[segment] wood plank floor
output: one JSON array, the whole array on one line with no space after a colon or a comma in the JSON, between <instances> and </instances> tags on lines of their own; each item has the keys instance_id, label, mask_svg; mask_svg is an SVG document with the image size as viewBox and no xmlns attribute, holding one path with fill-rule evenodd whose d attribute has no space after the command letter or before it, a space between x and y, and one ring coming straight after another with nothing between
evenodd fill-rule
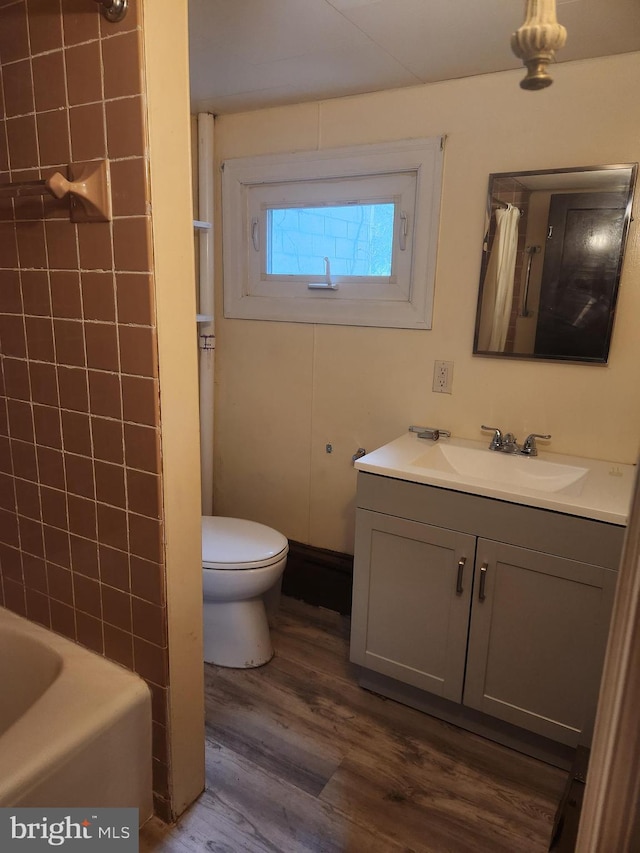
<instances>
[{"instance_id":1,"label":"wood plank floor","mask_svg":"<svg viewBox=\"0 0 640 853\"><path fill-rule=\"evenodd\" d=\"M141 853L242 853L526 853L544 853L548 847L553 817L567 778L567 773L359 688L348 662L348 620L332 612L284 598L273 637L276 655L267 666L249 670L234 670L205 665L206 717L206 791L173 828L153 819L141 830Z\"/></svg>"}]
</instances>

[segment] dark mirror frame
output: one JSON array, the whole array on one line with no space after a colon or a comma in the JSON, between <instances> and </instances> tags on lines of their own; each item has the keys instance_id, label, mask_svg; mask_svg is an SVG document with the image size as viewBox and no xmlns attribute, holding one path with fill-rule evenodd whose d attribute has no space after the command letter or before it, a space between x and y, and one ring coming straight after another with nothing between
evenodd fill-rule
<instances>
[{"instance_id":1,"label":"dark mirror frame","mask_svg":"<svg viewBox=\"0 0 640 853\"><path fill-rule=\"evenodd\" d=\"M620 278L630 222L638 163L490 174L489 181L485 230L473 349L473 354L494 357L607 364ZM519 211L500 217L506 223L511 216L512 225L501 225L502 230L512 229L501 256L504 266L514 271L505 278L513 282L512 293L497 286L496 260L487 278L491 253L496 243L496 209L508 210L514 207ZM496 312L495 305L501 306L502 320L495 321ZM629 177L624 183L617 181L616 171Z\"/></svg>"}]
</instances>

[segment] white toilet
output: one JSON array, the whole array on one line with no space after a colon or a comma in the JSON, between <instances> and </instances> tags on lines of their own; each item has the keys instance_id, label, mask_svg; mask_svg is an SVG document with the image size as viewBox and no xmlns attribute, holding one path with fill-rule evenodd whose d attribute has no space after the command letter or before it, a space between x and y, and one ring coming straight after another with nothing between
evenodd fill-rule
<instances>
[{"instance_id":1,"label":"white toilet","mask_svg":"<svg viewBox=\"0 0 640 853\"><path fill-rule=\"evenodd\" d=\"M289 547L286 537L268 526L242 519L204 515L202 519L202 541L204 620L204 661L226 667L245 668L259 666L269 661L273 655L267 610L273 611L277 605L281 582Z\"/></svg>"}]
</instances>

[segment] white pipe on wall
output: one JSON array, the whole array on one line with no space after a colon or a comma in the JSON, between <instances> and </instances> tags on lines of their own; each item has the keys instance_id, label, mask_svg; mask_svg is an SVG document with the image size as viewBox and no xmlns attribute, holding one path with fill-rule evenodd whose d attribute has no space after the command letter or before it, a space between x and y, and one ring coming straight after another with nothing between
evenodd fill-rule
<instances>
[{"instance_id":1,"label":"white pipe on wall","mask_svg":"<svg viewBox=\"0 0 640 853\"><path fill-rule=\"evenodd\" d=\"M208 225L212 227L199 227L199 339L200 361L199 367L200 391L201 490L202 514L209 515L213 514L213 451L214 429L214 376L215 354L214 305L214 237L213 233L214 199L213 173L214 169L214 116L207 113L199 113L197 117L198 137L198 210L199 226Z\"/></svg>"}]
</instances>

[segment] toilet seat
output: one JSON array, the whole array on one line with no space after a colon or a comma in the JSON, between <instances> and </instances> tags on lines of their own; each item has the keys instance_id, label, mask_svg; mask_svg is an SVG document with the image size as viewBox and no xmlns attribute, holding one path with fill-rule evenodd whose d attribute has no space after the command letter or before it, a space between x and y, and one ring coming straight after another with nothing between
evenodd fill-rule
<instances>
[{"instance_id":1,"label":"toilet seat","mask_svg":"<svg viewBox=\"0 0 640 853\"><path fill-rule=\"evenodd\" d=\"M203 516L202 521L202 564L204 569L242 570L266 567L277 563L285 557L288 551L288 542L285 536L268 526L244 519L215 516Z\"/></svg>"}]
</instances>

